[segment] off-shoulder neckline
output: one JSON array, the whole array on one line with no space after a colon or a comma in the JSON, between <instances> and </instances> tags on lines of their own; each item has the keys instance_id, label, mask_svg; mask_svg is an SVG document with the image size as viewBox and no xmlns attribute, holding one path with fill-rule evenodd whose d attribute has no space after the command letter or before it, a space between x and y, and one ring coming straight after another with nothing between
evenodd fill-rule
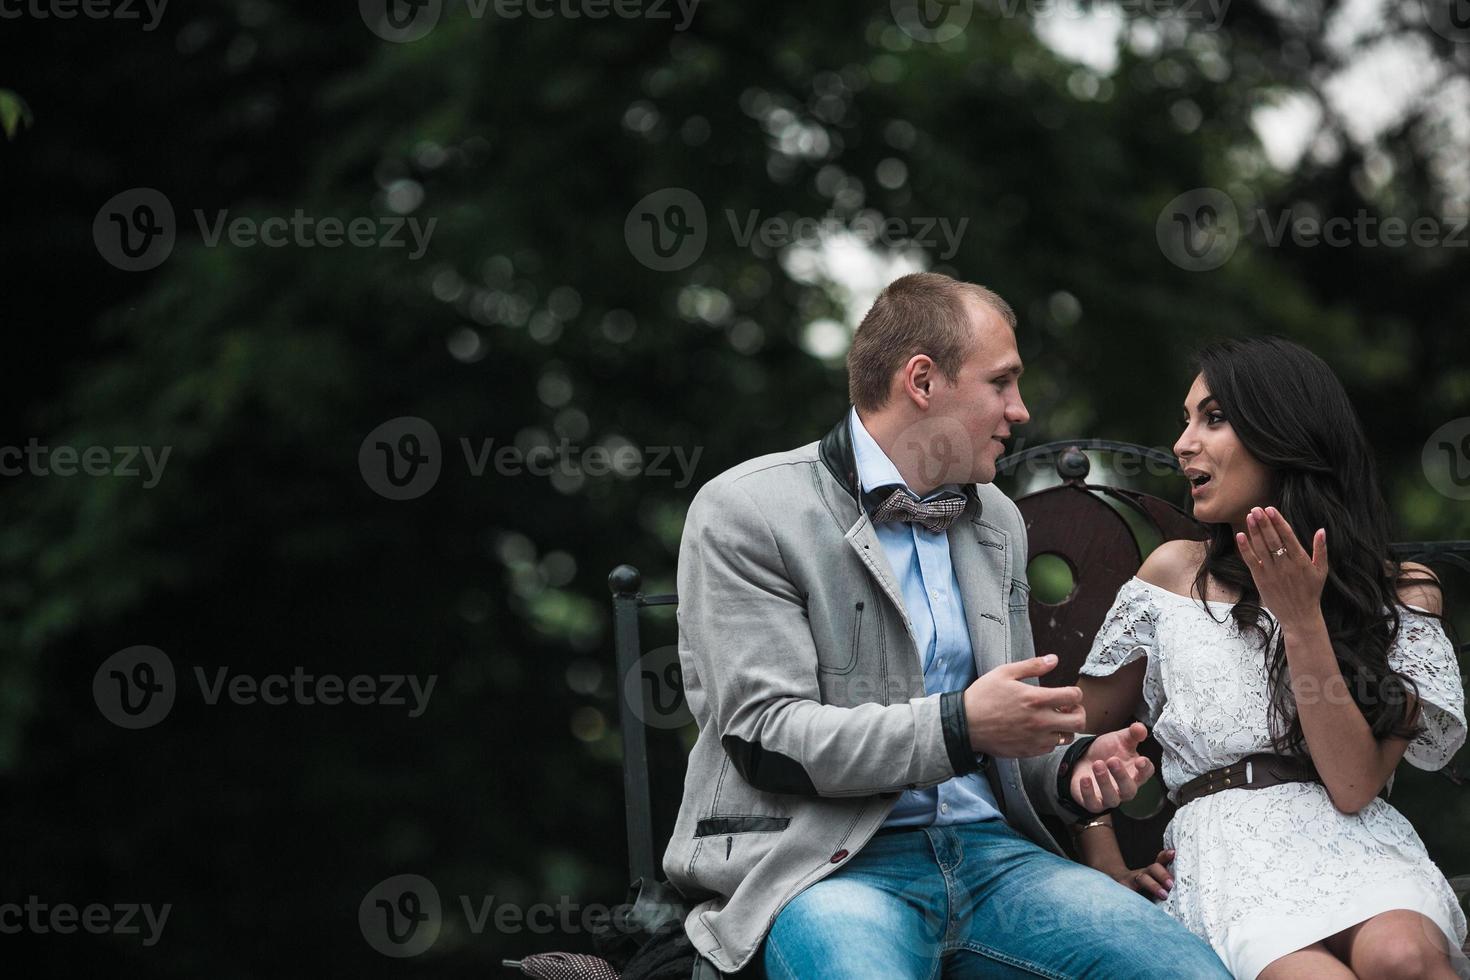
<instances>
[{"instance_id":1,"label":"off-shoulder neckline","mask_svg":"<svg viewBox=\"0 0 1470 980\"><path fill-rule=\"evenodd\" d=\"M1202 601L1210 605L1232 606L1233 602L1222 600L1199 600L1192 596L1183 595L1145 580L1135 575L1129 581L1144 586L1150 590L1170 597L1177 600L1194 604Z\"/></svg>"},{"instance_id":2,"label":"off-shoulder neckline","mask_svg":"<svg viewBox=\"0 0 1470 980\"><path fill-rule=\"evenodd\" d=\"M1192 596L1186 596L1142 579L1135 574L1129 581L1144 586L1153 591L1170 597L1174 599L1192 604L1203 602L1207 605L1222 606L1233 606L1235 602L1224 600L1199 600ZM1429 616L1433 615L1427 609L1406 603L1399 603L1402 607L1423 615Z\"/></svg>"}]
</instances>

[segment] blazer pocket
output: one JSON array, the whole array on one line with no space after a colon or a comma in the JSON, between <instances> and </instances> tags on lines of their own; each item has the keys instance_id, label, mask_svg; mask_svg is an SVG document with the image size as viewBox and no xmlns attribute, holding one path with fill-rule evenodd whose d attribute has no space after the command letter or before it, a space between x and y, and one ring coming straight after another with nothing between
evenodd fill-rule
<instances>
[{"instance_id":1,"label":"blazer pocket","mask_svg":"<svg viewBox=\"0 0 1470 980\"><path fill-rule=\"evenodd\" d=\"M703 837L742 833L782 831L790 824L790 818L764 815L734 815L708 818L697 821L694 836Z\"/></svg>"},{"instance_id":2,"label":"blazer pocket","mask_svg":"<svg viewBox=\"0 0 1470 980\"><path fill-rule=\"evenodd\" d=\"M851 632L851 638L846 659L837 658L831 663L819 659L819 670L825 673L845 674L851 671L855 666L858 660L863 634L863 622L865 606L865 601L856 601Z\"/></svg>"},{"instance_id":3,"label":"blazer pocket","mask_svg":"<svg viewBox=\"0 0 1470 980\"><path fill-rule=\"evenodd\" d=\"M733 895L754 868L775 849L784 838L782 833L790 823L790 817L756 814L741 814L737 813L703 819L696 822L694 851L690 860L689 873L701 886L726 897Z\"/></svg>"},{"instance_id":4,"label":"blazer pocket","mask_svg":"<svg viewBox=\"0 0 1470 980\"><path fill-rule=\"evenodd\" d=\"M1030 591L1030 585L1018 579L1012 579L1009 597L1009 610L1029 609Z\"/></svg>"}]
</instances>

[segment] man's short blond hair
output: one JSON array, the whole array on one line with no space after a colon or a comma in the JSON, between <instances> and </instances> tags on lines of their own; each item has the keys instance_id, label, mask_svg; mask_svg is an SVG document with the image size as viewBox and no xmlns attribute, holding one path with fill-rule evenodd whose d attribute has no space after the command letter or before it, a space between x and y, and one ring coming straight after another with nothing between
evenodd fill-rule
<instances>
[{"instance_id":1,"label":"man's short blond hair","mask_svg":"<svg viewBox=\"0 0 1470 980\"><path fill-rule=\"evenodd\" d=\"M1009 304L992 290L976 284L959 281L943 274L926 272L906 275L889 284L879 295L857 329L847 356L850 401L861 411L876 411L886 405L893 375L916 354L927 354L948 381L956 383L962 364L973 350L974 341L967 301L976 300L996 312L1014 330L1018 320Z\"/></svg>"}]
</instances>

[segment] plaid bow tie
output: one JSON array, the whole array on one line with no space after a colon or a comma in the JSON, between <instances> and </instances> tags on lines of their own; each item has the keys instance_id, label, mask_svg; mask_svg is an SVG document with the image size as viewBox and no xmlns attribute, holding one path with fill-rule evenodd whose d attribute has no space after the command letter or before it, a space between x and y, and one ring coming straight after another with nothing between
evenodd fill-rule
<instances>
[{"instance_id":1,"label":"plaid bow tie","mask_svg":"<svg viewBox=\"0 0 1470 980\"><path fill-rule=\"evenodd\" d=\"M932 532L944 531L960 517L966 507L967 499L962 493L947 492L934 499L921 502L912 492L901 486L894 486L891 491L873 511L872 520L874 524L890 521L913 522L919 523ZM880 498L889 488L883 487L872 491L873 497Z\"/></svg>"}]
</instances>

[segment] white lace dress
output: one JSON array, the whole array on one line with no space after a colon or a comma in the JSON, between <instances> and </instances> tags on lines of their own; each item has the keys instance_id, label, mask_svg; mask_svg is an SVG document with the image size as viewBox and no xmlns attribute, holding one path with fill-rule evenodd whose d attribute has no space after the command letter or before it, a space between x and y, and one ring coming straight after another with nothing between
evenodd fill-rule
<instances>
[{"instance_id":1,"label":"white lace dress","mask_svg":"<svg viewBox=\"0 0 1470 980\"><path fill-rule=\"evenodd\" d=\"M1272 961L1385 911L1408 908L1436 923L1456 951L1458 975L1470 978L1470 966L1458 952L1466 937L1466 919L1446 879L1429 858L1415 830L1395 808L1379 797L1353 816L1337 811L1320 783L1291 783L1257 790L1227 790L1197 800L1176 812L1165 833L1164 846L1177 851L1173 866L1175 884L1163 908L1213 947L1238 980L1252 980ZM1261 645L1237 631L1227 603L1211 602L1209 611L1198 601L1133 578L1121 588L1081 672L1087 676L1107 676L1134 659L1148 658L1138 714L1163 746L1162 775L1170 793L1194 777L1257 752L1271 752L1268 724L1268 682ZM1438 769L1448 762L1466 738L1464 692L1454 650L1439 623L1429 616L1401 609L1402 627L1389 659L1396 670L1418 682L1424 732L1407 748L1406 759L1421 769Z\"/></svg>"}]
</instances>

